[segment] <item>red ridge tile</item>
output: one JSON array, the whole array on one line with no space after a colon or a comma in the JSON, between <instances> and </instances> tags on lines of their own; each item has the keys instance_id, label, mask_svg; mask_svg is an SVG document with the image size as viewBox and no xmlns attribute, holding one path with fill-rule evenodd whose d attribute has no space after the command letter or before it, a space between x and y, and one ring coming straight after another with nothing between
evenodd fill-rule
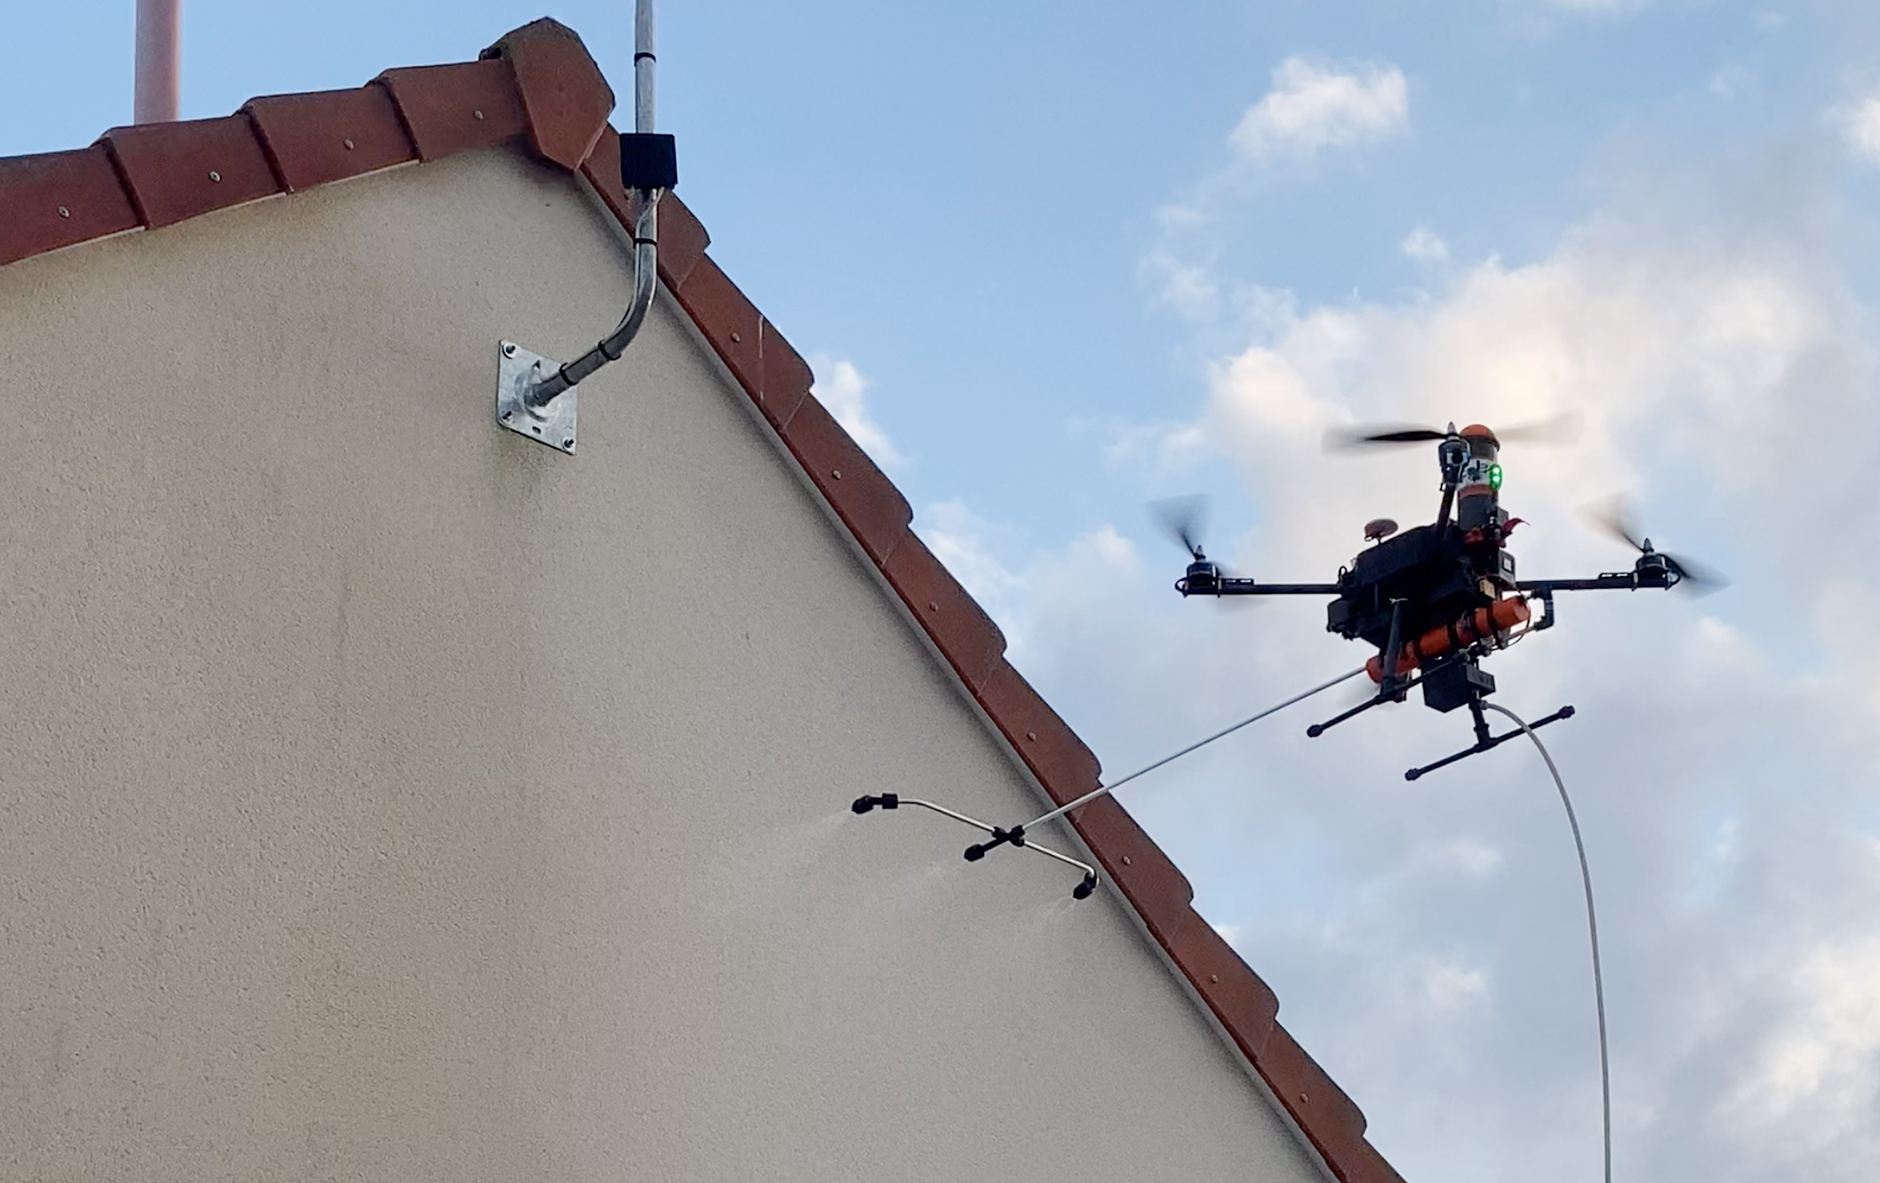
<instances>
[{"instance_id":1,"label":"red ridge tile","mask_svg":"<svg viewBox=\"0 0 1880 1183\"><path fill-rule=\"evenodd\" d=\"M788 341L765 319L761 324L761 361L762 385L757 397L760 409L778 430L789 424L811 392L813 375L807 363Z\"/></svg>"},{"instance_id":2,"label":"red ridge tile","mask_svg":"<svg viewBox=\"0 0 1880 1183\"><path fill-rule=\"evenodd\" d=\"M155 228L280 192L281 187L246 114L219 118L115 128L103 136L144 225Z\"/></svg>"},{"instance_id":3,"label":"red ridge tile","mask_svg":"<svg viewBox=\"0 0 1880 1183\"><path fill-rule=\"evenodd\" d=\"M1055 803L1062 805L1098 787L1101 768L1096 757L1068 725L1009 663L1001 660L978 691L978 699L989 716Z\"/></svg>"},{"instance_id":4,"label":"red ridge tile","mask_svg":"<svg viewBox=\"0 0 1880 1183\"><path fill-rule=\"evenodd\" d=\"M1168 953L1250 1060L1257 1061L1277 1023L1278 999L1265 981L1249 968L1225 939L1191 907L1188 921L1181 923L1171 935Z\"/></svg>"},{"instance_id":5,"label":"red ridge tile","mask_svg":"<svg viewBox=\"0 0 1880 1183\"><path fill-rule=\"evenodd\" d=\"M614 93L576 33L557 21L544 17L509 33L482 55L502 57L511 65L536 153L572 171L580 167L596 144L615 105Z\"/></svg>"},{"instance_id":6,"label":"red ridge tile","mask_svg":"<svg viewBox=\"0 0 1880 1183\"><path fill-rule=\"evenodd\" d=\"M998 627L916 534L909 533L893 551L883 569L889 581L969 689L976 695L1002 661L1007 642ZM799 421L820 405L811 399L797 417Z\"/></svg>"},{"instance_id":7,"label":"red ridge tile","mask_svg":"<svg viewBox=\"0 0 1880 1183\"><path fill-rule=\"evenodd\" d=\"M908 530L913 513L902 495L820 403L807 396L780 434L796 458L873 562L885 569L913 540Z\"/></svg>"},{"instance_id":8,"label":"red ridge tile","mask_svg":"<svg viewBox=\"0 0 1880 1183\"><path fill-rule=\"evenodd\" d=\"M755 308L709 257L702 257L685 281L675 292L680 303L739 382L755 400L762 389L761 345L761 317Z\"/></svg>"},{"instance_id":9,"label":"red ridge tile","mask_svg":"<svg viewBox=\"0 0 1880 1183\"><path fill-rule=\"evenodd\" d=\"M0 159L0 235L0 265L84 241L132 229L141 224L107 151L99 145L79 150Z\"/></svg>"},{"instance_id":10,"label":"red ridge tile","mask_svg":"<svg viewBox=\"0 0 1880 1183\"><path fill-rule=\"evenodd\" d=\"M638 211L637 199L626 191L621 181L619 140L618 133L608 124L603 129L594 146L580 166L579 171L617 220L631 233Z\"/></svg>"},{"instance_id":11,"label":"red ridge tile","mask_svg":"<svg viewBox=\"0 0 1880 1183\"><path fill-rule=\"evenodd\" d=\"M1367 1140L1359 1143L1331 1164L1335 1176L1343 1183L1405 1183L1402 1177Z\"/></svg>"},{"instance_id":12,"label":"red ridge tile","mask_svg":"<svg viewBox=\"0 0 1880 1183\"><path fill-rule=\"evenodd\" d=\"M399 68L384 71L377 80L390 94L421 161L431 162L465 150L497 146L529 132L511 73L505 62L491 60L457 64Z\"/></svg>"},{"instance_id":13,"label":"red ridge tile","mask_svg":"<svg viewBox=\"0 0 1880 1183\"><path fill-rule=\"evenodd\" d=\"M1343 1179L1349 1177L1337 1168L1341 1162L1351 1162L1370 1150L1363 1137L1366 1123L1361 1111L1283 1027L1276 1024L1256 1062L1256 1067L1303 1132Z\"/></svg>"},{"instance_id":14,"label":"red ridge tile","mask_svg":"<svg viewBox=\"0 0 1880 1183\"><path fill-rule=\"evenodd\" d=\"M356 89L252 98L242 109L251 118L277 174L291 192L371 172L416 159L416 152L385 86L375 83Z\"/></svg>"},{"instance_id":15,"label":"red ridge tile","mask_svg":"<svg viewBox=\"0 0 1880 1183\"><path fill-rule=\"evenodd\" d=\"M1114 798L1105 796L1073 812L1070 819L1111 880L1129 900L1153 936L1174 956L1177 938L1191 918L1198 919L1191 906L1193 891L1189 881Z\"/></svg>"},{"instance_id":16,"label":"red ridge tile","mask_svg":"<svg viewBox=\"0 0 1880 1183\"><path fill-rule=\"evenodd\" d=\"M677 289L684 284L710 244L709 235L686 205L674 193L666 193L661 200L659 214L659 264L662 277L670 288Z\"/></svg>"}]
</instances>

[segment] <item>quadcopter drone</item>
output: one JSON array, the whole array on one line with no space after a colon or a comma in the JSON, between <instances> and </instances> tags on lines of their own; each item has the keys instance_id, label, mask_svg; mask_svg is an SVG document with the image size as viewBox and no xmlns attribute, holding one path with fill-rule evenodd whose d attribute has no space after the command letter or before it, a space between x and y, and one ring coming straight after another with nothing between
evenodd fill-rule
<instances>
[{"instance_id":1,"label":"quadcopter drone","mask_svg":"<svg viewBox=\"0 0 1880 1183\"><path fill-rule=\"evenodd\" d=\"M1497 686L1480 662L1528 633L1553 627L1556 592L1680 587L1699 592L1721 586L1722 580L1694 562L1659 551L1631 527L1616 508L1606 514L1607 528L1639 552L1631 570L1578 579L1519 580L1505 541L1521 521L1500 508L1502 440L1542 440L1562 434L1564 420L1495 432L1485 426L1358 430L1327 441L1348 446L1435 442L1442 479L1442 499L1434 523L1401 531L1388 519L1373 520L1363 530L1369 545L1329 584L1262 583L1222 571L1197 542L1198 498L1160 503L1165 523L1192 559L1175 588L1184 596L1328 595L1327 631L1377 647L1365 668L1377 690L1366 701L1306 730L1311 738L1379 704L1405 701L1410 690L1421 687L1425 705L1444 713L1468 706L1476 735L1474 745L1405 774L1408 781L1499 745L1525 731L1490 732L1484 702ZM1129 775L1107 782L1024 823L1001 827L931 801L887 793L863 795L850 806L856 815L913 805L982 831L989 839L966 848L964 858L975 863L1003 845L1028 849L1084 872L1072 896L1087 898L1098 885L1095 867L1031 841L1031 833L1138 778L1362 672L1353 670L1206 737ZM1574 715L1568 706L1525 726L1528 732ZM1542 604L1536 619L1530 602Z\"/></svg>"},{"instance_id":2,"label":"quadcopter drone","mask_svg":"<svg viewBox=\"0 0 1880 1183\"><path fill-rule=\"evenodd\" d=\"M1262 583L1224 573L1197 542L1192 509L1165 512L1168 527L1193 560L1174 587L1184 596L1329 595L1327 630L1379 649L1366 665L1377 692L1363 703L1307 730L1310 737L1383 703L1404 701L1411 689L1421 687L1424 705L1443 713L1467 706L1472 714L1475 745L1405 774L1409 780L1497 746L1522 731L1491 735L1482 701L1496 690L1495 677L1481 668L1482 660L1524 634L1554 625L1554 595L1567 590L1712 589L1722 581L1694 562L1656 550L1613 510L1606 526L1639 552L1631 570L1575 579L1518 580L1515 558L1504 546L1520 522L1499 505L1501 440L1544 439L1559 433L1558 423L1535 424L1498 433L1479 423L1457 430L1452 422L1447 428L1362 429L1328 438L1328 445L1354 446L1435 443L1442 480L1441 502L1434 523L1401 530L1388 518L1365 525L1366 548L1329 584ZM1536 728L1573 716L1570 705L1529 725ZM1536 619L1530 602L1542 605Z\"/></svg>"}]
</instances>

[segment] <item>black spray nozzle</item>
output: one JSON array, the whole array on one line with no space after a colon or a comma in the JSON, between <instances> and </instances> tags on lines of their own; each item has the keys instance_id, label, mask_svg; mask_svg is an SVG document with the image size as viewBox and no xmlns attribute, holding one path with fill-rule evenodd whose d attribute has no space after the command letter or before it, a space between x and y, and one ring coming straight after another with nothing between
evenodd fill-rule
<instances>
[{"instance_id":1,"label":"black spray nozzle","mask_svg":"<svg viewBox=\"0 0 1880 1183\"><path fill-rule=\"evenodd\" d=\"M859 815L864 814L877 807L890 810L898 808L899 804L898 794L885 793L878 796L863 796L856 799L851 806L853 812Z\"/></svg>"},{"instance_id":2,"label":"black spray nozzle","mask_svg":"<svg viewBox=\"0 0 1880 1183\"><path fill-rule=\"evenodd\" d=\"M1025 845L1025 830L1021 824L1010 829L996 828L992 831L992 839L986 843L969 846L964 853L964 858L968 861L979 861L990 851L1006 843L1021 847Z\"/></svg>"}]
</instances>

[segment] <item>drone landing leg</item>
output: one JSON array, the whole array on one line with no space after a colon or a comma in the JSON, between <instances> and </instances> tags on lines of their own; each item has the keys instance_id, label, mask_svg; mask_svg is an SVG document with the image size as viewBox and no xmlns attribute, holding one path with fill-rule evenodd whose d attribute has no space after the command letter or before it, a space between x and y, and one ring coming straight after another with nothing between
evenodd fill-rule
<instances>
[{"instance_id":1,"label":"drone landing leg","mask_svg":"<svg viewBox=\"0 0 1880 1183\"><path fill-rule=\"evenodd\" d=\"M1376 706L1389 702L1402 702L1407 697L1408 691L1421 684L1423 679L1420 674L1402 682L1393 692L1381 685L1376 696L1324 722L1311 725L1307 728L1307 737L1316 738L1332 727Z\"/></svg>"},{"instance_id":2,"label":"drone landing leg","mask_svg":"<svg viewBox=\"0 0 1880 1183\"><path fill-rule=\"evenodd\" d=\"M1393 698L1400 702L1403 698L1403 688L1398 685L1398 667L1402 644L1402 621L1404 600L1393 598L1391 621L1388 634L1388 641L1382 656L1380 698Z\"/></svg>"},{"instance_id":3,"label":"drone landing leg","mask_svg":"<svg viewBox=\"0 0 1880 1183\"><path fill-rule=\"evenodd\" d=\"M1472 715L1472 721L1478 749L1485 750L1484 745L1493 746L1481 695L1473 695L1467 703Z\"/></svg>"},{"instance_id":4,"label":"drone landing leg","mask_svg":"<svg viewBox=\"0 0 1880 1183\"><path fill-rule=\"evenodd\" d=\"M1316 738L1330 728L1376 706L1391 700L1380 691L1378 695L1324 722L1311 725L1307 728L1307 737Z\"/></svg>"},{"instance_id":5,"label":"drone landing leg","mask_svg":"<svg viewBox=\"0 0 1880 1183\"><path fill-rule=\"evenodd\" d=\"M1479 700L1472 700L1470 704L1475 718L1477 734L1477 744L1430 764L1406 771L1405 776L1406 781L1415 781L1425 774L1457 762L1468 757L1491 749L1512 738L1525 734L1518 728L1497 736L1490 734ZM1569 705L1529 725L1530 731L1551 723L1573 717L1576 709Z\"/></svg>"}]
</instances>

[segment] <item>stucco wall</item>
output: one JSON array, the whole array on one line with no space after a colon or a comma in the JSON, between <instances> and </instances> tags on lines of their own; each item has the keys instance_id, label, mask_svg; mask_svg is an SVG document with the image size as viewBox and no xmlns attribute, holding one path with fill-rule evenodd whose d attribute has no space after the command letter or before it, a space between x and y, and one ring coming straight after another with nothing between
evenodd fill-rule
<instances>
[{"instance_id":1,"label":"stucco wall","mask_svg":"<svg viewBox=\"0 0 1880 1183\"><path fill-rule=\"evenodd\" d=\"M498 338L567 358L611 325L628 296L625 251L576 186L506 153L474 153L0 268L0 792L0 1176L9 1179L378 1178L408 1180L1319 1179L1316 1169L1112 897L1071 904L1067 869L1011 850L970 868L957 855L971 834L924 814L851 815L862 792L935 796L1003 820L1037 807L1027 785L664 299L628 358L583 385L580 456L570 459L493 428L490 409Z\"/></svg>"}]
</instances>

